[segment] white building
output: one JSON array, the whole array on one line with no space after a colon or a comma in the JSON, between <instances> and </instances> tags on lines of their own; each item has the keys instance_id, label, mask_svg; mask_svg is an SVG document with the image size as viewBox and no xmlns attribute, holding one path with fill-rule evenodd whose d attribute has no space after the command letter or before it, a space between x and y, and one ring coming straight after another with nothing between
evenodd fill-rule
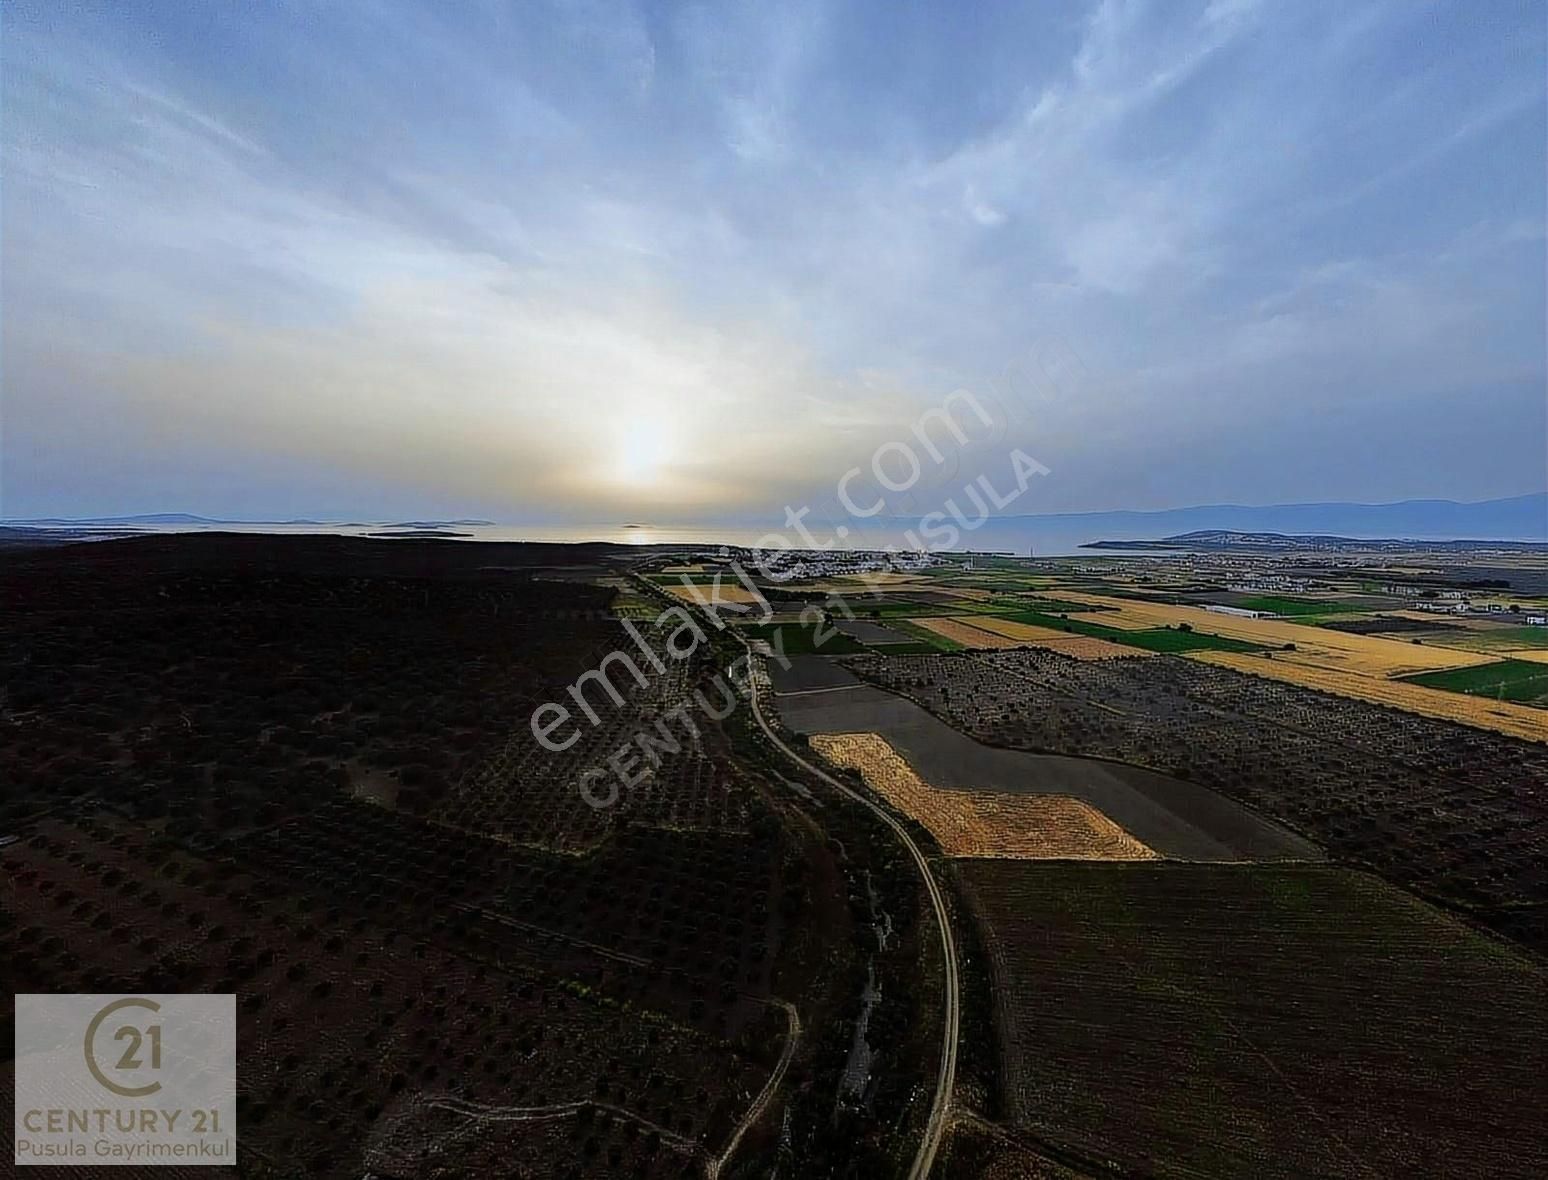
<instances>
[{"instance_id":1,"label":"white building","mask_svg":"<svg viewBox=\"0 0 1548 1180\"><path fill-rule=\"evenodd\" d=\"M1270 618L1279 617L1273 612L1263 611L1217 604L1206 604L1204 608L1206 611L1234 616L1248 618Z\"/></svg>"}]
</instances>

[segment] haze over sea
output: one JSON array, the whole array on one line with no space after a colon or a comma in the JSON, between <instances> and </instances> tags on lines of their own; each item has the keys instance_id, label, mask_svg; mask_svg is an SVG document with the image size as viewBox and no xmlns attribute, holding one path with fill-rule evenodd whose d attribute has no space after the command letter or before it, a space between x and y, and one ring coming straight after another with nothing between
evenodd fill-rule
<instances>
[{"instance_id":1,"label":"haze over sea","mask_svg":"<svg viewBox=\"0 0 1548 1180\"><path fill-rule=\"evenodd\" d=\"M780 537L791 547L819 546L840 549L930 549L1063 556L1082 553L1082 546L1101 540L1151 540L1206 529L1429 540L1488 539L1548 542L1548 494L1534 494L1473 503L1433 500L1378 504L1323 503L1260 506L1214 505L1149 512L1123 511L990 517L976 528L960 527L948 509L944 518L956 537L920 526L924 513L912 516L877 515L868 519L840 511L796 513L811 542L804 540L787 515L722 522L614 522L513 524L482 521L342 521L234 522L182 516L4 522L0 524L93 527L144 532L233 531L249 533L449 536L475 541L606 542L629 545L778 546ZM971 524L977 517L970 509L961 519Z\"/></svg>"}]
</instances>

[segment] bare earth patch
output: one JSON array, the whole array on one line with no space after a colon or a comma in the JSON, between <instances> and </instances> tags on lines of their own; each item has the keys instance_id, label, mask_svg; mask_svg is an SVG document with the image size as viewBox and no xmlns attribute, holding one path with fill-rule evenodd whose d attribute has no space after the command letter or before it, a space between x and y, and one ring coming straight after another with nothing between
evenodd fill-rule
<instances>
[{"instance_id":1,"label":"bare earth patch","mask_svg":"<svg viewBox=\"0 0 1548 1180\"><path fill-rule=\"evenodd\" d=\"M859 770L869 786L927 828L949 856L1027 859L1131 860L1157 859L1157 854L1088 803L1064 795L1019 795L939 789L923 781L883 737L874 733L813 735L810 745L835 765Z\"/></svg>"}]
</instances>

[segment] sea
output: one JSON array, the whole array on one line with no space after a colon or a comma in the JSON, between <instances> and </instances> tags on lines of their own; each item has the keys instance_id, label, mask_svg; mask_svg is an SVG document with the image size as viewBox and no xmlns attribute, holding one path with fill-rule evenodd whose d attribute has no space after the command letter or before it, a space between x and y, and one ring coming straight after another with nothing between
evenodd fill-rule
<instances>
[{"instance_id":1,"label":"sea","mask_svg":"<svg viewBox=\"0 0 1548 1180\"><path fill-rule=\"evenodd\" d=\"M221 532L285 535L339 535L373 537L442 537L467 542L603 542L635 546L667 545L714 549L719 546L781 548L778 538L784 538L789 548L812 548L798 532L777 523L763 529L741 525L681 525L646 523L549 524L527 525L449 522L377 523L370 522L92 521L52 521L5 522L9 528L34 527L79 532L81 539L106 539L128 535ZM808 522L808 531L820 547L841 551L899 550L1002 554L1016 556L1114 556L1080 548L1084 543L1115 538L1111 531L1099 534L1077 521L1022 518L998 521L991 518L974 530L956 529L957 537L921 536L916 522L892 519L879 522L850 521L826 529Z\"/></svg>"}]
</instances>

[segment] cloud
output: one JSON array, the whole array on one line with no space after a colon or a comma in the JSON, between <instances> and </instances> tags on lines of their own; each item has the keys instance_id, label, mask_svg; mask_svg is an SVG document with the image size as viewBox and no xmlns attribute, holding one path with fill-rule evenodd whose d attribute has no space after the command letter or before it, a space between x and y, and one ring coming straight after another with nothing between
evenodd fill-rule
<instances>
[{"instance_id":1,"label":"cloud","mask_svg":"<svg viewBox=\"0 0 1548 1180\"><path fill-rule=\"evenodd\" d=\"M1442 472L1407 457L1402 433L1476 439L1471 398L1486 389L1506 422L1543 379L1543 49L1541 24L1525 15L1475 22L1466 4L1439 5L1422 21L1403 5L1349 11L1226 0L1191 5L1101 2L1071 20L1061 9L992 10L966 23L947 5L878 12L840 4L633 7L577 3L452 7L404 3L321 10L309 16L163 13L138 26L113 6L10 18L4 52L5 500L11 513L179 508L239 513L315 495L359 513L431 503L511 519L758 514L820 490L952 388L983 389L1051 341L1079 356L1092 378L1077 391L1046 391L1013 435L1059 473L1039 486L1049 508L1153 507L1211 499L1264 500L1256 479L1293 499L1420 494L1471 496L1503 483L1542 484L1544 464L1520 447L1459 449ZM1316 414L1393 439L1352 476Z\"/></svg>"}]
</instances>

